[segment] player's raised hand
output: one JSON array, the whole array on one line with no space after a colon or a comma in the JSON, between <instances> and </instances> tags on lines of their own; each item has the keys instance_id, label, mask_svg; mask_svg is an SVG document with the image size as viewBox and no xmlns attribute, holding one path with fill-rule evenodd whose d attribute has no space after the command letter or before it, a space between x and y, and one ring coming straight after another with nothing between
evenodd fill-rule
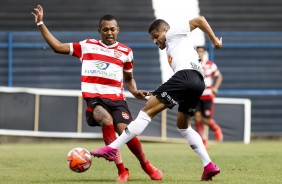
<instances>
[{"instance_id":1,"label":"player's raised hand","mask_svg":"<svg viewBox=\"0 0 282 184\"><path fill-rule=\"evenodd\" d=\"M218 38L219 37L215 37L215 39L213 41L213 47L217 49L221 48L222 46L222 37Z\"/></svg>"},{"instance_id":2,"label":"player's raised hand","mask_svg":"<svg viewBox=\"0 0 282 184\"><path fill-rule=\"evenodd\" d=\"M35 20L35 23L39 23L39 22L43 21L43 10L42 6L38 5L35 9L34 7L34 11L30 13L34 16Z\"/></svg>"}]
</instances>

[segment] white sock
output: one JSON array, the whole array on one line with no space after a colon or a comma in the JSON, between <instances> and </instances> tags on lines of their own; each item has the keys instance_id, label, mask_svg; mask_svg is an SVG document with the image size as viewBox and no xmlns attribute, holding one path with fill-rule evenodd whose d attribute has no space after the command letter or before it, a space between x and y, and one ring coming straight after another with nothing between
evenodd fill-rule
<instances>
[{"instance_id":1,"label":"white sock","mask_svg":"<svg viewBox=\"0 0 282 184\"><path fill-rule=\"evenodd\" d=\"M108 145L109 146L112 148L118 149L129 141L134 137L139 135L144 131L147 126L151 121L151 119L145 112L141 111L140 111L136 119L129 124L125 129L123 132L115 141Z\"/></svg>"},{"instance_id":2,"label":"white sock","mask_svg":"<svg viewBox=\"0 0 282 184\"><path fill-rule=\"evenodd\" d=\"M201 159L204 167L205 166L211 161L211 160L209 156L203 143L202 139L198 133L190 126L189 125L188 129L178 129L178 130L181 134L188 142L188 143L190 146L194 151Z\"/></svg>"}]
</instances>

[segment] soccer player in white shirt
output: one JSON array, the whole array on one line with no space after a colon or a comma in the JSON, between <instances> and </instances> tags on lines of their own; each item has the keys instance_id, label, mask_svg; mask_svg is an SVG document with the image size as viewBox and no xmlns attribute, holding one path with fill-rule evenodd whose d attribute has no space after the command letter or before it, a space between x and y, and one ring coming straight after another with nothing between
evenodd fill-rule
<instances>
[{"instance_id":1,"label":"soccer player in white shirt","mask_svg":"<svg viewBox=\"0 0 282 184\"><path fill-rule=\"evenodd\" d=\"M107 146L91 151L91 154L97 157L103 157L108 160L112 160L118 155L117 150L124 144L130 140L135 136L141 134L153 117L166 108L172 108L177 104L179 104L177 119L177 128L182 136L186 139L188 143L197 155L201 158L204 168L201 180L205 181L210 180L221 171L211 160L206 150L201 138L197 132L193 130L190 124L192 116L194 115L196 106L205 88L205 84L204 81L205 75L199 62L199 57L190 40L189 41L190 32L197 28L201 29L209 37L213 44L214 48L222 48L222 38L217 38L210 26L204 17L200 16L189 21L177 25L169 24L164 20L158 19L153 22L149 28L149 34L154 43L162 50L166 49L168 61L174 73L172 77L153 92L151 96L143 108L139 113L138 117L131 123L127 127L121 135L113 142Z\"/></svg>"},{"instance_id":2,"label":"soccer player in white shirt","mask_svg":"<svg viewBox=\"0 0 282 184\"><path fill-rule=\"evenodd\" d=\"M119 32L119 28L116 19L111 15L106 15L100 19L98 32L100 33L102 40L91 39L87 39L83 41L75 43L62 43L51 34L43 22L43 9L39 4L32 13L35 19L37 25L44 38L49 45L56 53L72 55L80 59L82 63L81 74L81 85L82 95L87 104L86 113L86 120L89 126L101 126L104 141L106 146L116 139L115 129L119 135L133 119L125 100L123 82L124 78L127 89L137 98L144 99L148 92L138 90L133 76L133 54L131 49L125 45L116 41ZM138 159L142 168L149 176L153 180L162 180L162 172L151 164L146 158L139 140L136 136L127 143L128 148ZM129 171L123 164L121 156L117 156L114 160L118 170L118 177L115 182L125 182L129 180Z\"/></svg>"}]
</instances>

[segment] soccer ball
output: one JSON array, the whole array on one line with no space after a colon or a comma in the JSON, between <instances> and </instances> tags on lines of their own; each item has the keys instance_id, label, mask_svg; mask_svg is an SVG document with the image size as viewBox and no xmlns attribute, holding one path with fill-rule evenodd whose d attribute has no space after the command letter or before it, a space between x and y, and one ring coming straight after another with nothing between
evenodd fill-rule
<instances>
[{"instance_id":1,"label":"soccer ball","mask_svg":"<svg viewBox=\"0 0 282 184\"><path fill-rule=\"evenodd\" d=\"M90 168L92 161L92 157L89 151L83 148L74 148L68 153L67 158L67 163L69 167L72 171L77 172L79 173L84 172Z\"/></svg>"}]
</instances>

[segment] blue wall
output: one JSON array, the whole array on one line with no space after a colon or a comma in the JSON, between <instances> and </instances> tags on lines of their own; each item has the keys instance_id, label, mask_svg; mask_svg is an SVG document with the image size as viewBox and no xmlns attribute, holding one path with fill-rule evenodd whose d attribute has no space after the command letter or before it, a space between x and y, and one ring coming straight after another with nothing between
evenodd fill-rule
<instances>
[{"instance_id":1,"label":"blue wall","mask_svg":"<svg viewBox=\"0 0 282 184\"><path fill-rule=\"evenodd\" d=\"M252 99L252 133L266 133L270 132L282 133L282 84L280 81L282 77L282 32L218 32L216 36L222 36L224 43L223 48L219 50L213 50L211 44L207 43L210 55L210 59L215 61L222 73L224 79L221 87L219 91L218 97L247 98ZM38 32L0 32L0 86L7 86L49 88L66 89L80 89L80 61L74 57L63 55L59 55L52 52ZM158 49L152 44L146 32L123 32L119 37L120 41L133 48L135 59L135 66L134 73L139 88L149 90L155 89L161 82L161 73L159 63ZM97 38L99 35L89 32L53 32L63 42L77 41L92 37Z\"/></svg>"}]
</instances>

